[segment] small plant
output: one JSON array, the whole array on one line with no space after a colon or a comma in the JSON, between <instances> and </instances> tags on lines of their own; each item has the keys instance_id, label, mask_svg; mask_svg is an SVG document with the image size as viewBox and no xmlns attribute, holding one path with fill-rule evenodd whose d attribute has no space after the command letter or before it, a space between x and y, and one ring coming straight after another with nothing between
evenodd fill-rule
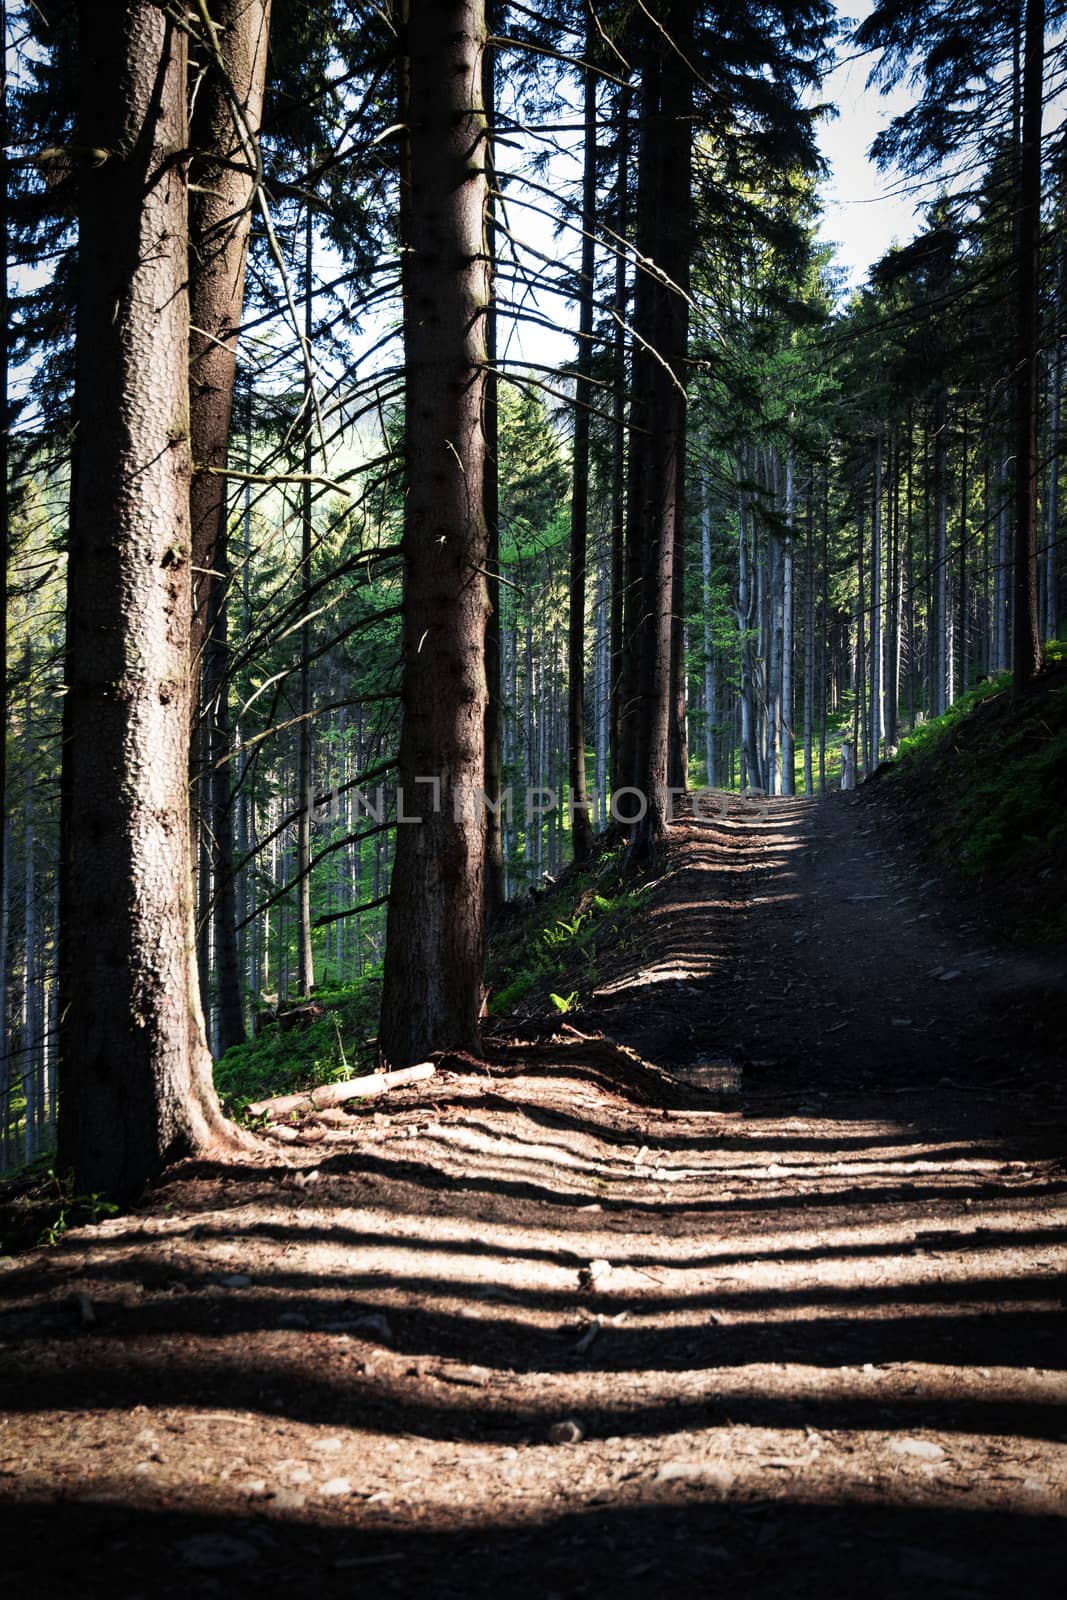
<instances>
[{"instance_id":1,"label":"small plant","mask_svg":"<svg viewBox=\"0 0 1067 1600\"><path fill-rule=\"evenodd\" d=\"M549 998L559 1013L566 1014L574 1010L577 1004L579 992L575 990L565 997L555 993L550 994Z\"/></svg>"},{"instance_id":2,"label":"small plant","mask_svg":"<svg viewBox=\"0 0 1067 1600\"><path fill-rule=\"evenodd\" d=\"M39 1246L54 1247L72 1225L87 1223L94 1226L103 1218L117 1214L119 1207L99 1192L83 1195L74 1194L73 1174L59 1175L50 1167L45 1177L54 1189L59 1208L54 1218L42 1231L37 1242Z\"/></svg>"}]
</instances>

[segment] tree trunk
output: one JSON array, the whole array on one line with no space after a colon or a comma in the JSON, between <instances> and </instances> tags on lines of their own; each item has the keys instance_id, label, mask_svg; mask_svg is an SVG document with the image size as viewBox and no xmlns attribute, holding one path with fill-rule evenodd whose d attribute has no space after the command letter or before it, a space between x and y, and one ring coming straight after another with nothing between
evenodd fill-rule
<instances>
[{"instance_id":1,"label":"tree trunk","mask_svg":"<svg viewBox=\"0 0 1067 1600\"><path fill-rule=\"evenodd\" d=\"M935 536L934 565L935 599L933 620L934 636L933 654L935 677L931 697L931 710L937 717L946 711L950 698L951 652L949 637L947 512L948 506L946 392L942 389L938 394L935 413Z\"/></svg>"},{"instance_id":2,"label":"tree trunk","mask_svg":"<svg viewBox=\"0 0 1067 1600\"><path fill-rule=\"evenodd\" d=\"M213 32L197 52L203 56L190 135L193 187L189 196L190 390L190 437L195 470L191 487L193 613L191 627L194 715L201 670L202 761L194 788L194 818L206 813L213 882L213 928L217 991L218 1050L223 1052L244 1038L233 877L233 791L228 711L229 665L227 606L230 576L227 542L227 465L236 378L236 350L243 303L245 270L266 70L271 0L216 0L212 8Z\"/></svg>"},{"instance_id":3,"label":"tree trunk","mask_svg":"<svg viewBox=\"0 0 1067 1600\"><path fill-rule=\"evenodd\" d=\"M481 103L481 57L486 35L482 0L407 0L400 119L408 133L401 192L406 396L406 449L404 647L399 779L407 814L421 821L398 827L391 887L380 1037L381 1057L393 1067L406 1066L444 1048L477 1048L484 938L484 744L487 533L483 506L486 265L484 251L485 121Z\"/></svg>"},{"instance_id":4,"label":"tree trunk","mask_svg":"<svg viewBox=\"0 0 1067 1600\"><path fill-rule=\"evenodd\" d=\"M636 786L642 791L644 811L632 828L627 860L632 867L650 859L657 843L665 837L670 814L667 790L670 723L673 579L684 465L688 318L685 294L689 269L692 73L685 49L693 27L690 7L677 3L670 5L665 25L667 44L658 32L652 37L649 54L661 56L656 74L661 93L651 98L645 114L651 119L650 138L643 142L644 184L653 188L655 206L655 261L667 281L657 276L651 287L652 323L657 360L644 356L650 402L648 417L654 425L649 445L643 517L640 658L640 702L637 721Z\"/></svg>"},{"instance_id":5,"label":"tree trunk","mask_svg":"<svg viewBox=\"0 0 1067 1600\"><path fill-rule=\"evenodd\" d=\"M702 544L704 676L705 690L705 781L710 788L717 785L714 736L716 706L715 685L714 644L711 605L712 566L711 549L711 516L712 510L710 484L704 483L701 524Z\"/></svg>"},{"instance_id":6,"label":"tree trunk","mask_svg":"<svg viewBox=\"0 0 1067 1600\"><path fill-rule=\"evenodd\" d=\"M575 397L569 586L568 667L568 736L572 845L575 861L587 859L593 848L593 832L589 814L586 770L585 695L585 614L588 525L590 413L595 287L595 247L597 150L596 137L596 77L587 70L584 82L584 158L582 204L582 236L579 293L579 321ZM597 41L590 21L586 36L586 59L594 59Z\"/></svg>"},{"instance_id":7,"label":"tree trunk","mask_svg":"<svg viewBox=\"0 0 1067 1600\"><path fill-rule=\"evenodd\" d=\"M761 788L763 783L757 740L753 651L751 635L753 612L748 541L743 493L739 489L738 506L738 583L736 617L740 637L741 671L740 722L741 750L745 765L745 782L742 786Z\"/></svg>"},{"instance_id":8,"label":"tree trunk","mask_svg":"<svg viewBox=\"0 0 1067 1600\"><path fill-rule=\"evenodd\" d=\"M1052 359L1049 428L1050 439L1046 517L1046 593L1045 638L1051 640L1057 637L1058 617L1056 560L1058 537L1059 505L1059 471L1060 455L1059 438L1061 407L1063 344L1057 332Z\"/></svg>"},{"instance_id":9,"label":"tree trunk","mask_svg":"<svg viewBox=\"0 0 1067 1600\"><path fill-rule=\"evenodd\" d=\"M626 563L626 436L625 425L626 361L627 257L623 248L617 244L613 311L615 324L612 353L613 373L613 426L612 445L610 670L611 688L611 786L614 791L629 782L630 773L623 767L624 721L623 689L627 654L624 650ZM619 239L626 239L629 220L630 89L627 85L618 91L619 146L616 167L616 196L615 230Z\"/></svg>"},{"instance_id":10,"label":"tree trunk","mask_svg":"<svg viewBox=\"0 0 1067 1600\"><path fill-rule=\"evenodd\" d=\"M185 35L149 0L134 0L119 9L80 5L80 60L82 67L81 145L110 152L107 161L86 166L80 177L80 287L77 317L77 485L70 541L61 847L60 1060L59 1166L73 1172L76 1190L130 1198L171 1158L217 1144L227 1132L214 1091L196 980L187 777L191 704L191 566L186 184L180 157L187 148Z\"/></svg>"},{"instance_id":11,"label":"tree trunk","mask_svg":"<svg viewBox=\"0 0 1067 1600\"><path fill-rule=\"evenodd\" d=\"M490 923L505 901L503 833L503 818L498 808L503 785L503 710L501 664L501 610L499 491L499 414L497 365L497 317L495 307L496 220L495 197L489 191L486 202L486 250L489 274L489 300L485 319L486 355L484 424L485 438L483 492L488 543L487 574L488 615L485 638L485 664L487 693L485 727L485 789L488 800L485 822L485 899L487 919ZM488 131L485 147L489 188L495 188L496 178L493 133L495 125L497 47L488 44L482 56L483 103Z\"/></svg>"},{"instance_id":12,"label":"tree trunk","mask_svg":"<svg viewBox=\"0 0 1067 1600\"><path fill-rule=\"evenodd\" d=\"M297 735L297 838L296 867L297 991L300 998L307 998L315 985L311 931L311 812L313 792L310 668L311 644L310 602L313 531L311 475L314 467L314 441L315 411L310 368L305 371L303 406L303 482L301 488L300 627L299 720ZM313 226L311 206L306 207L304 223L304 327L305 349L311 351L313 332Z\"/></svg>"},{"instance_id":13,"label":"tree trunk","mask_svg":"<svg viewBox=\"0 0 1067 1600\"><path fill-rule=\"evenodd\" d=\"M870 657L869 770L873 771L879 764L883 723L883 646L882 589L883 585L882 534L882 439L879 431L875 443L874 481L872 519L871 602Z\"/></svg>"},{"instance_id":14,"label":"tree trunk","mask_svg":"<svg viewBox=\"0 0 1067 1600\"><path fill-rule=\"evenodd\" d=\"M780 793L789 796L795 795L794 664L794 557L792 533L795 513L795 472L792 445L787 453L785 503L788 532L782 551L782 646L780 692L781 706L781 772Z\"/></svg>"},{"instance_id":15,"label":"tree trunk","mask_svg":"<svg viewBox=\"0 0 1067 1600\"><path fill-rule=\"evenodd\" d=\"M8 339L0 337L0 1120L0 1171L7 1162L12 1071L7 1027L9 966L8 935L9 887L9 838L7 800L7 740L9 697L8 668L8 587L10 560L10 428ZM6 160L0 161L0 328L9 328L9 290L8 285L9 227L8 166ZM6 151L10 145L7 70L7 0L0 0L0 151Z\"/></svg>"},{"instance_id":16,"label":"tree trunk","mask_svg":"<svg viewBox=\"0 0 1067 1600\"><path fill-rule=\"evenodd\" d=\"M804 772L805 794L814 794L813 757L815 653L816 600L814 554L814 472L809 478L805 524L805 596L803 717L804 723Z\"/></svg>"},{"instance_id":17,"label":"tree trunk","mask_svg":"<svg viewBox=\"0 0 1067 1600\"><path fill-rule=\"evenodd\" d=\"M1013 609L1013 662L1015 691L1020 692L1040 668L1042 655L1038 611L1037 508L1040 319L1039 315L1040 263L1041 144L1045 7L1042 0L1025 0L1023 63L1016 276L1017 294L1015 530Z\"/></svg>"}]
</instances>

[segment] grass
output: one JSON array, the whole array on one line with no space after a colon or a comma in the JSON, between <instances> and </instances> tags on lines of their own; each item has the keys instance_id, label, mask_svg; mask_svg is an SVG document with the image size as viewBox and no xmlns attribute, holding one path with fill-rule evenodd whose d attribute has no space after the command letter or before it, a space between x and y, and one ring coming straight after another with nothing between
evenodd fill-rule
<instances>
[{"instance_id":1,"label":"grass","mask_svg":"<svg viewBox=\"0 0 1067 1600\"><path fill-rule=\"evenodd\" d=\"M562 1014L578 1009L597 983L597 957L604 945L621 937L630 918L641 905L645 886L623 879L622 848L602 848L590 864L567 869L559 882L506 912L491 943L487 964L488 1010L491 1016L506 1016L534 995L540 1010L549 1005Z\"/></svg>"},{"instance_id":2,"label":"grass","mask_svg":"<svg viewBox=\"0 0 1067 1600\"><path fill-rule=\"evenodd\" d=\"M323 1006L324 1014L307 1025L284 1031L270 1023L249 1041L228 1051L215 1065L215 1084L228 1115L241 1119L249 1103L276 1095L310 1089L326 1083L342 1081L369 1067L381 989L381 970L378 966L350 985L315 990L315 1001Z\"/></svg>"},{"instance_id":3,"label":"grass","mask_svg":"<svg viewBox=\"0 0 1067 1600\"><path fill-rule=\"evenodd\" d=\"M942 865L983 892L997 908L998 922L1018 937L1058 943L1067 940L1067 905L1062 892L1067 866L1067 816L1061 803L1067 780L1067 649L1053 646L1045 673L1025 696L1013 698L1009 673L962 696L944 715L923 724L905 738L885 778L921 829L921 839Z\"/></svg>"}]
</instances>

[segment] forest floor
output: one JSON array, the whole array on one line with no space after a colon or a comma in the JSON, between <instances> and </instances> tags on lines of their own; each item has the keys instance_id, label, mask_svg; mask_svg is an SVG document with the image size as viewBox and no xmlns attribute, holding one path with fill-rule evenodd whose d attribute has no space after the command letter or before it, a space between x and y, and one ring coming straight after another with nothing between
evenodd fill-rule
<instances>
[{"instance_id":1,"label":"forest floor","mask_svg":"<svg viewBox=\"0 0 1067 1600\"><path fill-rule=\"evenodd\" d=\"M1061 958L1003 946L910 863L914 848L881 785L850 795L733 805L729 816L680 821L647 904L604 960L591 1006L489 1069L469 1065L304 1129L315 1144L267 1149L234 1165L185 1164L156 1187L138 1209L1 1264L4 1406L0 1451L4 1580L12 1596L338 1595L366 1586L387 1595L633 1596L653 1594L971 1596L1062 1594L1067 1475L1067 1346L1064 1295L1067 976Z\"/></svg>"}]
</instances>

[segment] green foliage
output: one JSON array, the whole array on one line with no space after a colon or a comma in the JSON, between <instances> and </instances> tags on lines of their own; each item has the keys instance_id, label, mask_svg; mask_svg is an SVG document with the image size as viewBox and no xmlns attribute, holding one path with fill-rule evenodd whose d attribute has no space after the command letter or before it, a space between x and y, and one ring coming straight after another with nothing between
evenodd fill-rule
<instances>
[{"instance_id":1,"label":"green foliage","mask_svg":"<svg viewBox=\"0 0 1067 1600\"><path fill-rule=\"evenodd\" d=\"M1050 651L1055 663L1035 691L1015 701L1010 695L1011 677L1008 673L962 697L945 715L920 726L904 742L888 775L906 803L921 804L925 835L938 857L965 880L982 882L985 894L995 894L1005 923L1024 937L1059 942L1067 938L1067 909L1060 891L1067 854L1067 823L1061 802L1067 779L1067 688L1062 664L1063 650Z\"/></svg>"},{"instance_id":2,"label":"green foliage","mask_svg":"<svg viewBox=\"0 0 1067 1600\"><path fill-rule=\"evenodd\" d=\"M523 915L508 922L491 946L487 970L491 991L489 1014L506 1015L533 992L563 1015L578 1008L596 982L595 960L599 949L621 937L628 922L641 903L647 886L623 881L620 851L604 851L594 865L568 872L558 885L530 902Z\"/></svg>"},{"instance_id":3,"label":"green foliage","mask_svg":"<svg viewBox=\"0 0 1067 1600\"><path fill-rule=\"evenodd\" d=\"M367 1056L376 1021L382 975L378 967L356 982L342 987L317 989L314 999L324 1007L324 1014L308 1025L283 1031L271 1022L245 1044L232 1048L215 1065L215 1085L229 1115L243 1117L249 1103L280 1094L301 1091L350 1078L361 1054Z\"/></svg>"},{"instance_id":4,"label":"green foliage","mask_svg":"<svg viewBox=\"0 0 1067 1600\"><path fill-rule=\"evenodd\" d=\"M75 1194L73 1174L59 1174L49 1166L45 1175L52 1200L57 1208L41 1232L37 1242L41 1247L54 1247L70 1227L84 1224L95 1225L103 1218L115 1215L119 1208L100 1193Z\"/></svg>"},{"instance_id":5,"label":"green foliage","mask_svg":"<svg viewBox=\"0 0 1067 1600\"><path fill-rule=\"evenodd\" d=\"M1002 673L994 680L981 684L956 700L942 716L918 724L915 729L901 740L898 749L898 760L907 761L924 752L928 754L937 749L949 740L961 721L981 702L1010 689L1012 681L1011 673Z\"/></svg>"}]
</instances>

